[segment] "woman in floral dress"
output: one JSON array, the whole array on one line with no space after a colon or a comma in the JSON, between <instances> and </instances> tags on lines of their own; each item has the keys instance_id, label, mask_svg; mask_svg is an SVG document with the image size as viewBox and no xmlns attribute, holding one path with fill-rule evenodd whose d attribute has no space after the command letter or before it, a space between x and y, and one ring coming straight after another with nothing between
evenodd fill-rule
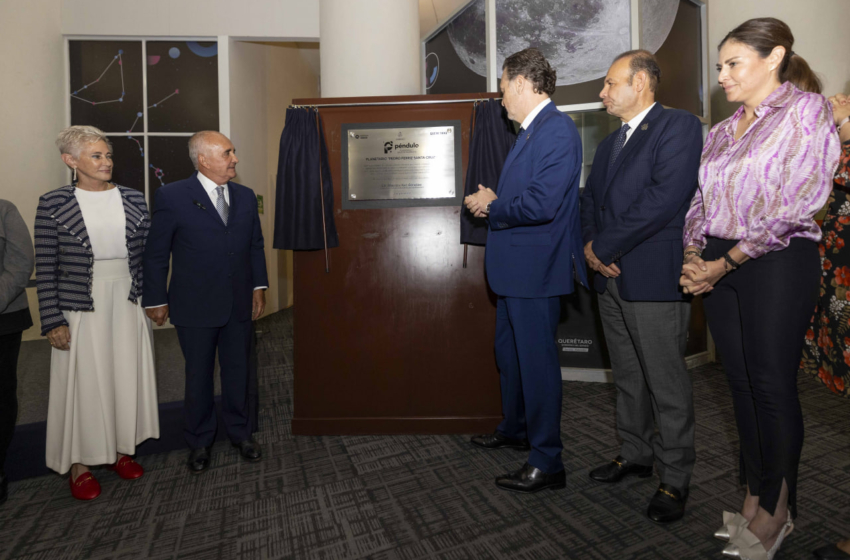
<instances>
[{"instance_id":1,"label":"woman in floral dress","mask_svg":"<svg viewBox=\"0 0 850 560\"><path fill-rule=\"evenodd\" d=\"M834 189L829 199L827 212L822 225L823 238L819 246L823 269L819 302L806 336L806 343L802 353L801 369L819 379L833 392L846 397L850 395L850 251L844 251L845 243L850 244L850 97L840 94L830 98L842 146L841 160L834 178Z\"/></svg>"}]
</instances>

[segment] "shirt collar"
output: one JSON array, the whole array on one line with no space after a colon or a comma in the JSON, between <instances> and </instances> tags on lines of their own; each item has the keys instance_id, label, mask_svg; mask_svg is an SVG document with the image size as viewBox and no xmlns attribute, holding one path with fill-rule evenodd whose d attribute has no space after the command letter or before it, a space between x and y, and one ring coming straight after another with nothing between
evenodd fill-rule
<instances>
[{"instance_id":1,"label":"shirt collar","mask_svg":"<svg viewBox=\"0 0 850 560\"><path fill-rule=\"evenodd\" d=\"M521 128L527 131L533 121L546 105L550 103L551 99L547 97L534 108L527 116L521 124Z\"/></svg>"},{"instance_id":2,"label":"shirt collar","mask_svg":"<svg viewBox=\"0 0 850 560\"><path fill-rule=\"evenodd\" d=\"M197 177L202 186L211 198L216 189L219 185L199 171L197 173Z\"/></svg>"},{"instance_id":3,"label":"shirt collar","mask_svg":"<svg viewBox=\"0 0 850 560\"><path fill-rule=\"evenodd\" d=\"M626 123L624 123L629 125L629 130L634 131L639 126L646 116L652 109L655 106L656 102L655 102Z\"/></svg>"},{"instance_id":4,"label":"shirt collar","mask_svg":"<svg viewBox=\"0 0 850 560\"><path fill-rule=\"evenodd\" d=\"M785 107L800 91L790 81L786 81L765 98L754 110L757 119L767 113L769 109ZM727 134L734 137L735 132L737 125L744 113L744 108L742 104L729 120L726 130Z\"/></svg>"}]
</instances>

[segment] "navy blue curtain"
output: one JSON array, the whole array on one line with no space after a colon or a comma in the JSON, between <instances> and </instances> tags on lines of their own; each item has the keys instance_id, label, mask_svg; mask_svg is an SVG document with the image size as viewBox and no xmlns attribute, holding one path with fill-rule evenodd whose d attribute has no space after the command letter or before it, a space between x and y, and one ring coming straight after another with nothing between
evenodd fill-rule
<instances>
[{"instance_id":1,"label":"navy blue curtain","mask_svg":"<svg viewBox=\"0 0 850 560\"><path fill-rule=\"evenodd\" d=\"M286 114L285 126L280 138L279 157L276 185L276 202L273 247L277 249L302 250L317 250L325 248L325 234L328 248L340 246L333 213L334 196L332 180L328 160L328 152L321 124L321 118L316 109L304 108L288 108Z\"/></svg>"},{"instance_id":2,"label":"navy blue curtain","mask_svg":"<svg viewBox=\"0 0 850 560\"><path fill-rule=\"evenodd\" d=\"M516 139L514 128L499 100L489 100L475 104L473 111L473 132L470 144L468 166L464 190L464 197L477 192L479 183L495 191L506 158ZM462 244L486 245L487 223L485 218L475 218L464 206L461 211L460 230L460 240Z\"/></svg>"}]
</instances>

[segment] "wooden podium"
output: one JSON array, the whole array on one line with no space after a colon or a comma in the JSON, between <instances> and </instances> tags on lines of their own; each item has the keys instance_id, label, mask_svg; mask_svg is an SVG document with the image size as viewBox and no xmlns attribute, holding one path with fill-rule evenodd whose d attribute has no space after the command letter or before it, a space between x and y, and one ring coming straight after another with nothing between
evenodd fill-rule
<instances>
[{"instance_id":1,"label":"wooden podium","mask_svg":"<svg viewBox=\"0 0 850 560\"><path fill-rule=\"evenodd\" d=\"M325 272L325 251L294 252L294 412L291 429L295 435L491 433L502 419L499 378L494 358L495 296L487 287L484 269L484 247L469 246L464 269L465 246L459 243L460 205L346 210L342 204L342 124L457 120L461 122L463 178L466 173L474 100L496 97L488 94L294 100L293 105L317 107L322 118L334 188L334 215L340 246L329 250L330 272Z\"/></svg>"}]
</instances>

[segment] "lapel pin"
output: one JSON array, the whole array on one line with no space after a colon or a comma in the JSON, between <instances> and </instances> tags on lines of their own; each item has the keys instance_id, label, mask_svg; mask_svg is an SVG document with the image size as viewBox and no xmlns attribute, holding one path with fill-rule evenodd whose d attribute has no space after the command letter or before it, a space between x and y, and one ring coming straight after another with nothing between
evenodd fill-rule
<instances>
[{"instance_id":1,"label":"lapel pin","mask_svg":"<svg viewBox=\"0 0 850 560\"><path fill-rule=\"evenodd\" d=\"M649 124L645 123L641 125L641 130L646 131L648 129L648 125Z\"/></svg>"}]
</instances>

